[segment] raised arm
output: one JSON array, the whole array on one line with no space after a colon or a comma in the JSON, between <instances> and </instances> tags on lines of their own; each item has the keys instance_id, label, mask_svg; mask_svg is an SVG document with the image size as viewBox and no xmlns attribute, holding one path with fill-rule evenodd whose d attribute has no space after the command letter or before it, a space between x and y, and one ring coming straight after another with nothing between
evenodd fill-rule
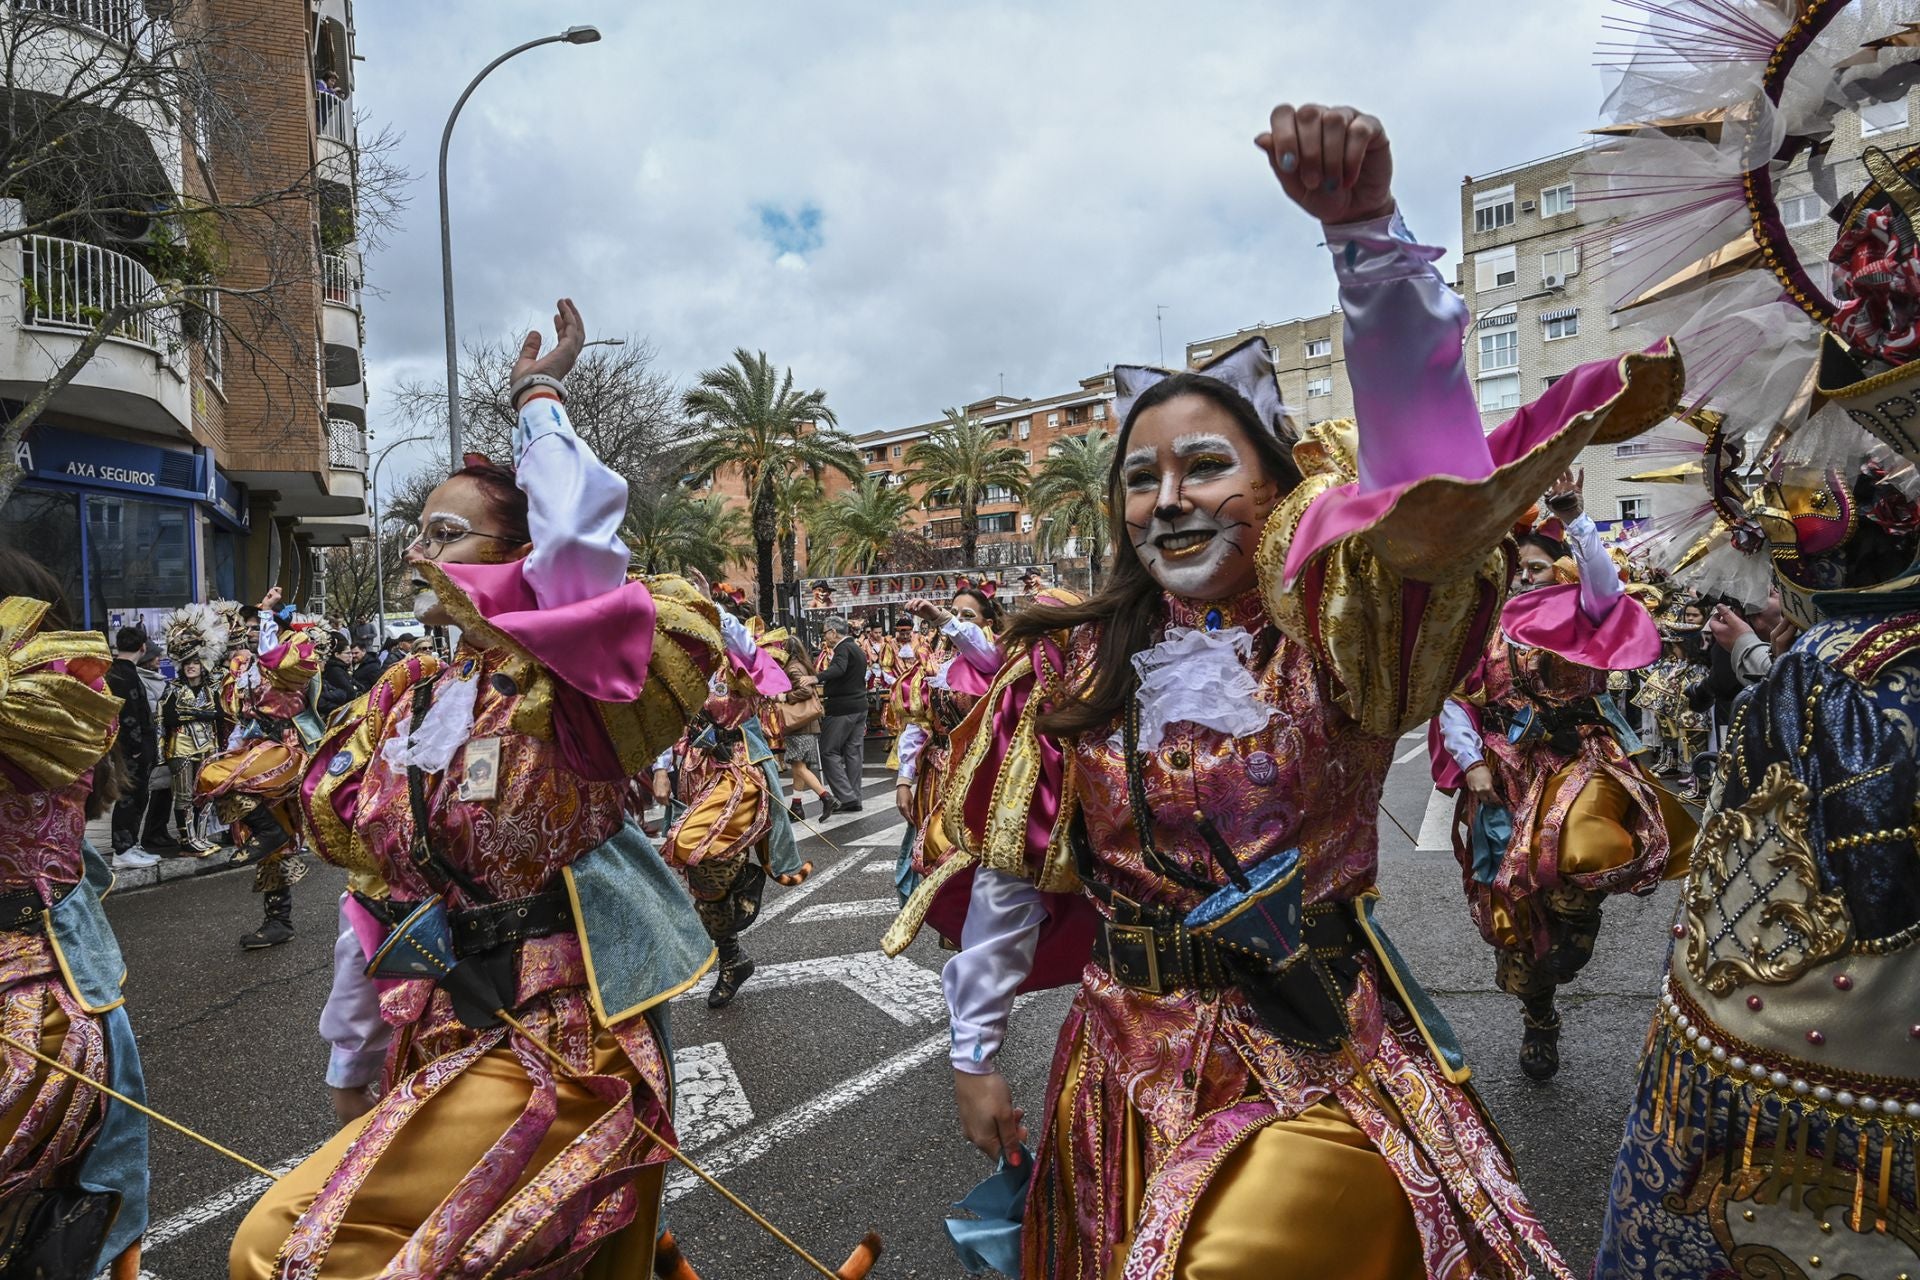
<instances>
[{"instance_id":1,"label":"raised arm","mask_svg":"<svg viewBox=\"0 0 1920 1280\"><path fill-rule=\"evenodd\" d=\"M959 657L983 675L991 678L1002 664L1004 655L999 645L978 625L955 617L942 624L941 631L952 640Z\"/></svg>"},{"instance_id":2,"label":"raised arm","mask_svg":"<svg viewBox=\"0 0 1920 1280\"><path fill-rule=\"evenodd\" d=\"M1581 610L1588 620L1595 623L1603 622L1625 594L1618 570L1602 544L1597 525L1585 512L1583 494L1584 468L1570 468L1557 479L1544 496L1548 508L1564 525L1565 541L1580 574L1579 601Z\"/></svg>"},{"instance_id":3,"label":"raised arm","mask_svg":"<svg viewBox=\"0 0 1920 1280\"><path fill-rule=\"evenodd\" d=\"M627 509L628 487L624 479L607 467L574 432L562 401L542 384L526 382L533 377L563 378L573 365L584 343L584 325L571 299L561 299L555 319L555 348L542 357L540 332L529 332L512 369L513 386L518 390L518 418L513 444L517 484L528 497L528 527L533 544L525 568L526 580L543 609L574 604L614 590L625 582L631 553L618 534Z\"/></svg>"}]
</instances>

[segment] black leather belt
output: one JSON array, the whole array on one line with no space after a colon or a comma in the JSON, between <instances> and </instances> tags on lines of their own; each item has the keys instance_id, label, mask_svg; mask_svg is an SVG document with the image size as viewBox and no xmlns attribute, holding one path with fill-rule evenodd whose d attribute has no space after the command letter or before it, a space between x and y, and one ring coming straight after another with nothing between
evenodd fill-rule
<instances>
[{"instance_id":1,"label":"black leather belt","mask_svg":"<svg viewBox=\"0 0 1920 1280\"><path fill-rule=\"evenodd\" d=\"M451 928L456 956L463 958L491 951L500 946L574 930L574 920L569 896L563 888L525 897L505 900L451 914Z\"/></svg>"},{"instance_id":2,"label":"black leather belt","mask_svg":"<svg viewBox=\"0 0 1920 1280\"><path fill-rule=\"evenodd\" d=\"M575 927L569 896L563 888L524 897L505 900L470 909L450 912L449 921L456 957L465 958L530 939L570 931ZM362 897L358 900L377 918L390 927L399 924L420 905L416 902L393 899L381 900Z\"/></svg>"},{"instance_id":3,"label":"black leather belt","mask_svg":"<svg viewBox=\"0 0 1920 1280\"><path fill-rule=\"evenodd\" d=\"M1091 954L1094 963L1126 987L1158 995L1184 988L1217 990L1234 985L1221 950L1209 938L1189 932L1179 920L1142 919L1130 922L1102 917ZM1366 944L1348 902L1329 902L1307 907L1302 928L1302 944L1328 959L1344 959Z\"/></svg>"},{"instance_id":4,"label":"black leather belt","mask_svg":"<svg viewBox=\"0 0 1920 1280\"><path fill-rule=\"evenodd\" d=\"M77 885L56 886L51 903L44 903L37 892L30 888L10 891L0 895L0 931L36 934L44 931L44 912L62 901L74 891Z\"/></svg>"}]
</instances>

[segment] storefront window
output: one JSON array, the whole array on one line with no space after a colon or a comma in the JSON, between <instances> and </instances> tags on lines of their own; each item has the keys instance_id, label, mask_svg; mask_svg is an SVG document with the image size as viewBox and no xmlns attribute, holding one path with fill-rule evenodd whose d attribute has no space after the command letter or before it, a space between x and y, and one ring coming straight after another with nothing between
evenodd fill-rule
<instances>
[{"instance_id":1,"label":"storefront window","mask_svg":"<svg viewBox=\"0 0 1920 1280\"><path fill-rule=\"evenodd\" d=\"M93 618L104 618L112 609L173 608L195 599L190 510L186 505L160 503L116 494L87 495L87 554Z\"/></svg>"},{"instance_id":2,"label":"storefront window","mask_svg":"<svg viewBox=\"0 0 1920 1280\"><path fill-rule=\"evenodd\" d=\"M233 600L238 598L237 575L240 540L238 536L222 528L209 526L207 532L206 572L207 576L207 599Z\"/></svg>"},{"instance_id":3,"label":"storefront window","mask_svg":"<svg viewBox=\"0 0 1920 1280\"><path fill-rule=\"evenodd\" d=\"M38 490L24 486L16 488L0 511L0 545L20 551L52 572L63 583L70 607L78 612L83 604L82 559L78 498L75 494Z\"/></svg>"}]
</instances>

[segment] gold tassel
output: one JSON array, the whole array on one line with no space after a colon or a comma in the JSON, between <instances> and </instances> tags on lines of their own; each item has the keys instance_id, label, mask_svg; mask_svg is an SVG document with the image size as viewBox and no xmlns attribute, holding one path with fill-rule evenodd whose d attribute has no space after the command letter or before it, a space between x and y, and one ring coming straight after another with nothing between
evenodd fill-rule
<instances>
[{"instance_id":1,"label":"gold tassel","mask_svg":"<svg viewBox=\"0 0 1920 1280\"><path fill-rule=\"evenodd\" d=\"M1820 1172L1815 1185L1824 1188L1832 1186L1837 1149L1841 1138L1839 1119L1831 1113L1822 1113L1828 1122L1824 1138Z\"/></svg>"},{"instance_id":2,"label":"gold tassel","mask_svg":"<svg viewBox=\"0 0 1920 1280\"><path fill-rule=\"evenodd\" d=\"M1882 1130L1880 1169L1878 1177L1876 1231L1882 1234L1887 1232L1887 1219L1893 1161L1894 1135Z\"/></svg>"},{"instance_id":3,"label":"gold tassel","mask_svg":"<svg viewBox=\"0 0 1920 1280\"><path fill-rule=\"evenodd\" d=\"M1664 1138L1665 1133L1664 1122L1668 1109L1666 1084L1670 1076L1671 1051L1667 1035L1662 1031L1655 1047L1654 1062L1654 1079L1652 1127L1655 1134Z\"/></svg>"},{"instance_id":4,"label":"gold tassel","mask_svg":"<svg viewBox=\"0 0 1920 1280\"><path fill-rule=\"evenodd\" d=\"M1858 1129L1855 1182L1850 1223L1850 1227L1856 1232L1862 1231L1864 1197L1869 1137L1868 1127L1864 1124L1859 1124Z\"/></svg>"},{"instance_id":5,"label":"gold tassel","mask_svg":"<svg viewBox=\"0 0 1920 1280\"><path fill-rule=\"evenodd\" d=\"M1743 1149L1741 1164L1741 1172L1744 1178L1751 1166L1755 1142L1760 1127L1764 1105L1764 1101L1756 1097L1749 1108L1746 1120L1747 1128Z\"/></svg>"}]
</instances>

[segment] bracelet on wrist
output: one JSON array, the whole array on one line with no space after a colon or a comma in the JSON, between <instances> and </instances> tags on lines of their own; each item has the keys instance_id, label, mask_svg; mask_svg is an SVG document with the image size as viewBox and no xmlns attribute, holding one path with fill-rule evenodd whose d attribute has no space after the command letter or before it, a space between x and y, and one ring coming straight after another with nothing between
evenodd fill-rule
<instances>
[{"instance_id":1,"label":"bracelet on wrist","mask_svg":"<svg viewBox=\"0 0 1920 1280\"><path fill-rule=\"evenodd\" d=\"M560 379L544 374L535 373L526 375L511 384L509 390L509 403L517 411L523 402L523 398L534 388L545 388L564 405L566 398L564 383Z\"/></svg>"}]
</instances>

